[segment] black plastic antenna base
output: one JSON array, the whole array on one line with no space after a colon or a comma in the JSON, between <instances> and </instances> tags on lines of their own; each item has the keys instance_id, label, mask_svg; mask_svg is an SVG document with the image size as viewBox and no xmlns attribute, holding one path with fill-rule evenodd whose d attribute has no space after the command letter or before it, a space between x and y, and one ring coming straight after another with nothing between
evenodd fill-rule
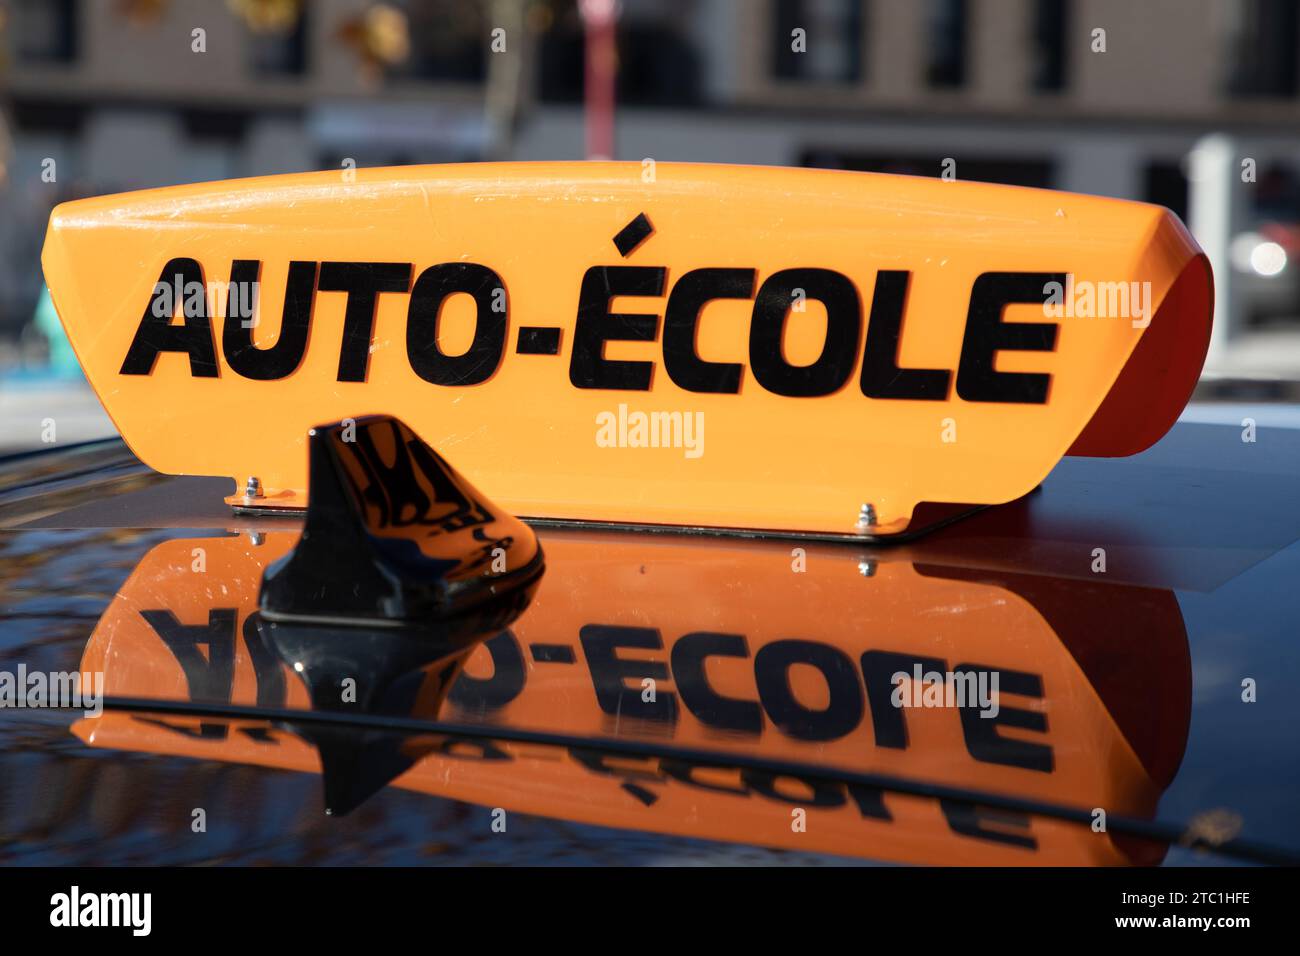
<instances>
[{"instance_id":1,"label":"black plastic antenna base","mask_svg":"<svg viewBox=\"0 0 1300 956\"><path fill-rule=\"evenodd\" d=\"M475 639L497 633L525 609L544 570L543 554L532 528L492 504L407 426L391 416L368 416L319 426L309 432L309 488L304 531L295 549L264 572L259 601L262 616L268 621L375 627L416 627L442 640Z\"/></svg>"},{"instance_id":2,"label":"black plastic antenna base","mask_svg":"<svg viewBox=\"0 0 1300 956\"><path fill-rule=\"evenodd\" d=\"M307 689L313 711L437 719L449 691L476 645L472 642L430 639L430 627L366 627L268 621L256 614L257 627L263 641L297 674ZM319 752L326 814L343 817L443 744L441 739L379 729L327 725L289 720L279 725L314 745Z\"/></svg>"}]
</instances>

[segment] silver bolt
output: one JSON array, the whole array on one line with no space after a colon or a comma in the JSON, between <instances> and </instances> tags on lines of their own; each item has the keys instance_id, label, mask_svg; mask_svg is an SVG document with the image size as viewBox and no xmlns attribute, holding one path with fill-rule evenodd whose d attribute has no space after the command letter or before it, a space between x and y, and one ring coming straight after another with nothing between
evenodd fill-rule
<instances>
[{"instance_id":1,"label":"silver bolt","mask_svg":"<svg viewBox=\"0 0 1300 956\"><path fill-rule=\"evenodd\" d=\"M261 546L265 540L265 535L259 531L249 531L248 536L250 543L254 546Z\"/></svg>"},{"instance_id":2,"label":"silver bolt","mask_svg":"<svg viewBox=\"0 0 1300 956\"><path fill-rule=\"evenodd\" d=\"M859 562L858 567L859 573L864 577L874 577L876 570L876 561L869 559L864 559Z\"/></svg>"},{"instance_id":3,"label":"silver bolt","mask_svg":"<svg viewBox=\"0 0 1300 956\"><path fill-rule=\"evenodd\" d=\"M860 508L857 524L863 529L874 527L877 523L877 515L874 506L869 503L863 503Z\"/></svg>"},{"instance_id":4,"label":"silver bolt","mask_svg":"<svg viewBox=\"0 0 1300 956\"><path fill-rule=\"evenodd\" d=\"M258 498L262 497L262 488L260 480L255 476L250 476L247 480L245 493L244 496L248 498Z\"/></svg>"}]
</instances>

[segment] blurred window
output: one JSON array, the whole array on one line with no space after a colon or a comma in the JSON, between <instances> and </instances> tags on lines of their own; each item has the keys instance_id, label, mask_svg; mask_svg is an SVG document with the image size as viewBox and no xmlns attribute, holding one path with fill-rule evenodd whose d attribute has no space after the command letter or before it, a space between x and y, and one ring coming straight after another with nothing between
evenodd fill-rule
<instances>
[{"instance_id":1,"label":"blurred window","mask_svg":"<svg viewBox=\"0 0 1300 956\"><path fill-rule=\"evenodd\" d=\"M71 63L77 58L76 0L18 0L12 8L15 33L17 59L30 63Z\"/></svg>"},{"instance_id":2,"label":"blurred window","mask_svg":"<svg viewBox=\"0 0 1300 956\"><path fill-rule=\"evenodd\" d=\"M1144 193L1145 201L1167 207L1185 220L1187 216L1189 189L1187 177L1182 163L1175 161L1169 162L1155 161L1147 164L1144 171L1145 187Z\"/></svg>"},{"instance_id":3,"label":"blurred window","mask_svg":"<svg viewBox=\"0 0 1300 956\"><path fill-rule=\"evenodd\" d=\"M778 79L838 83L856 83L863 76L864 14L862 0L776 0L773 36L773 73ZM796 44L796 36L802 36L803 44Z\"/></svg>"},{"instance_id":4,"label":"blurred window","mask_svg":"<svg viewBox=\"0 0 1300 956\"><path fill-rule=\"evenodd\" d=\"M1067 64L1067 38L1070 13L1068 0L1034 0L1032 35L1032 71L1031 80L1033 89L1044 92L1059 91L1065 88Z\"/></svg>"},{"instance_id":5,"label":"blurred window","mask_svg":"<svg viewBox=\"0 0 1300 956\"><path fill-rule=\"evenodd\" d=\"M1229 27L1227 33L1228 51L1227 92L1234 97L1293 97L1297 91L1297 45L1300 41L1300 11L1295 0L1238 0L1228 5Z\"/></svg>"},{"instance_id":6,"label":"blurred window","mask_svg":"<svg viewBox=\"0 0 1300 956\"><path fill-rule=\"evenodd\" d=\"M585 54L583 26L575 0L558 0L537 7L536 21L540 36L538 47L539 71L539 98L547 102L580 102L583 97Z\"/></svg>"},{"instance_id":7,"label":"blurred window","mask_svg":"<svg viewBox=\"0 0 1300 956\"><path fill-rule=\"evenodd\" d=\"M799 165L803 166L931 177L939 177L945 157L937 155L878 154L831 148L819 149L809 148L800 155ZM1054 165L1050 160L1031 157L996 157L962 158L957 167L958 179L1042 188L1052 188L1054 184Z\"/></svg>"},{"instance_id":8,"label":"blurred window","mask_svg":"<svg viewBox=\"0 0 1300 956\"><path fill-rule=\"evenodd\" d=\"M238 110L185 107L177 111L184 133L184 148L177 153L176 175L179 182L207 182L233 178L241 173L240 163L248 126L253 117L249 112Z\"/></svg>"},{"instance_id":9,"label":"blurred window","mask_svg":"<svg viewBox=\"0 0 1300 956\"><path fill-rule=\"evenodd\" d=\"M84 103L71 103L63 101L38 99L16 99L11 102L11 113L16 130L27 135L55 135L75 138L81 135L88 110Z\"/></svg>"},{"instance_id":10,"label":"blurred window","mask_svg":"<svg viewBox=\"0 0 1300 956\"><path fill-rule=\"evenodd\" d=\"M628 14L618 23L617 38L619 69L617 77L618 102L637 105L690 106L700 101L700 66L699 57L681 19L634 17Z\"/></svg>"},{"instance_id":11,"label":"blurred window","mask_svg":"<svg viewBox=\"0 0 1300 956\"><path fill-rule=\"evenodd\" d=\"M968 12L966 0L927 0L925 22L927 45L926 83L933 88L954 88L962 86L966 79L966 50L968 27Z\"/></svg>"},{"instance_id":12,"label":"blurred window","mask_svg":"<svg viewBox=\"0 0 1300 956\"><path fill-rule=\"evenodd\" d=\"M301 76L306 72L308 55L307 48L309 10L304 6L293 25L283 30L250 31L248 35L250 62L253 72L260 76Z\"/></svg>"},{"instance_id":13,"label":"blurred window","mask_svg":"<svg viewBox=\"0 0 1300 956\"><path fill-rule=\"evenodd\" d=\"M236 144L243 141L251 118L248 112L241 110L215 109L190 107L180 109L179 116L186 138L191 141L209 141Z\"/></svg>"},{"instance_id":14,"label":"blurred window","mask_svg":"<svg viewBox=\"0 0 1300 956\"><path fill-rule=\"evenodd\" d=\"M1256 223L1283 223L1295 228L1300 222L1300 176L1295 168L1286 163L1273 162L1264 165L1258 173L1256 186L1251 192L1251 214Z\"/></svg>"},{"instance_id":15,"label":"blurred window","mask_svg":"<svg viewBox=\"0 0 1300 956\"><path fill-rule=\"evenodd\" d=\"M666 1L629 3L625 1L616 28L618 64L616 97L621 105L690 106L701 100L701 61L683 22L691 5ZM575 1L547 3L540 12L539 73L539 96L546 102L577 102L582 99L585 67L585 34Z\"/></svg>"},{"instance_id":16,"label":"blurred window","mask_svg":"<svg viewBox=\"0 0 1300 956\"><path fill-rule=\"evenodd\" d=\"M486 58L490 35L486 3L467 3L462 0L406 0L401 5L407 15L410 50L409 58L391 72L393 76L420 80L477 83L486 78Z\"/></svg>"}]
</instances>

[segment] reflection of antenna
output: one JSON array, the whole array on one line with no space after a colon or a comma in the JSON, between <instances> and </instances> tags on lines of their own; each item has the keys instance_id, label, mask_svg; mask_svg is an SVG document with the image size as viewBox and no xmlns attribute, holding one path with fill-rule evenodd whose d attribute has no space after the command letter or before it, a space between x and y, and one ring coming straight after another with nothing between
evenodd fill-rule
<instances>
[{"instance_id":1,"label":"reflection of antenna","mask_svg":"<svg viewBox=\"0 0 1300 956\"><path fill-rule=\"evenodd\" d=\"M585 30L585 66L584 93L586 136L586 159L591 160L610 160L614 154L614 113L616 54L614 25L618 14L617 0L580 0L579 7Z\"/></svg>"}]
</instances>

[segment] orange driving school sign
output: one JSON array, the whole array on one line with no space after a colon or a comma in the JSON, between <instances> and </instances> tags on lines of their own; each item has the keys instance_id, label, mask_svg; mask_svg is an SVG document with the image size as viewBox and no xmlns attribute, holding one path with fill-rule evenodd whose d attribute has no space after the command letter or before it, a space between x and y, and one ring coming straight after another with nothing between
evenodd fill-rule
<instances>
[{"instance_id":1,"label":"orange driving school sign","mask_svg":"<svg viewBox=\"0 0 1300 956\"><path fill-rule=\"evenodd\" d=\"M1127 455L1154 442L1175 420L1198 376L1208 342L1213 282L1205 258L1178 219L1162 207L1040 190L833 171L667 164L538 163L357 170L353 181L329 172L170 188L66 203L53 211L42 260L52 296L89 379L134 452L161 472L259 478L264 494L245 505L302 507L306 496L305 432L318 422L380 412L402 418L510 512L530 517L858 535L901 532L920 502L999 504L1031 491L1064 454Z\"/></svg>"}]
</instances>

